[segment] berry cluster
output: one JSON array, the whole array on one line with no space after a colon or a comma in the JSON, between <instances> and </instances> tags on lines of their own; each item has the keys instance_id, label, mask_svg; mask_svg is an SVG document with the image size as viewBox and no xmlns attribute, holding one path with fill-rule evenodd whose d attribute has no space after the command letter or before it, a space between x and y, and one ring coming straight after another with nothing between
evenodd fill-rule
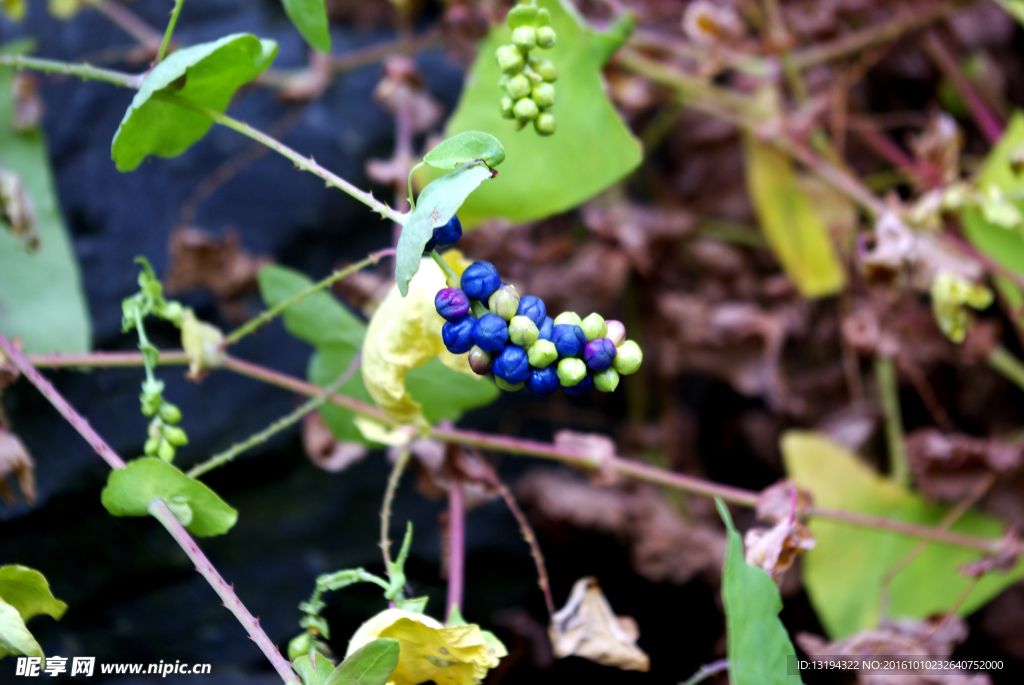
<instances>
[{"instance_id":1,"label":"berry cluster","mask_svg":"<svg viewBox=\"0 0 1024 685\"><path fill-rule=\"evenodd\" d=\"M536 132L544 136L554 134L556 126L555 117L551 112L555 98L555 88L553 84L558 74L556 67L550 60L529 55L530 51L537 46L544 49L553 47L557 40L556 32L550 25L550 15L548 10L520 4L509 13L508 20L512 33L512 44L499 47L496 52L497 63L503 75L499 83L507 94L502 98L500 107L503 118L516 120L520 129L532 120Z\"/></svg>"},{"instance_id":2,"label":"berry cluster","mask_svg":"<svg viewBox=\"0 0 1024 685\"><path fill-rule=\"evenodd\" d=\"M636 373L642 361L642 351L635 341L626 340L625 326L619 321L606 321L596 312L581 320L574 312L564 312L553 319L548 315L543 300L529 295L520 297L513 286L502 283L496 268L490 262L478 261L466 268L461 277L460 287L448 287L438 292L434 300L437 311L446 321L442 329L443 341L449 351L455 354L469 353L468 360L473 371L481 375L493 373L500 388L511 391L525 387L537 395L550 395L560 386L570 395L583 395L594 388L603 392L613 392L619 383L619 376Z\"/></svg>"}]
</instances>

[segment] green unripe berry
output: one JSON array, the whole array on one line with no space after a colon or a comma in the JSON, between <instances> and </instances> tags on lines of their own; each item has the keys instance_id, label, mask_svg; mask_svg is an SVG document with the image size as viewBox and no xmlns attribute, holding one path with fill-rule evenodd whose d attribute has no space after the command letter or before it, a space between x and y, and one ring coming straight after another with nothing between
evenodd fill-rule
<instances>
[{"instance_id":1,"label":"green unripe berry","mask_svg":"<svg viewBox=\"0 0 1024 685\"><path fill-rule=\"evenodd\" d=\"M530 121L535 119L539 113L539 108L535 102L526 96L517 101L514 107L514 113L516 118L521 121Z\"/></svg>"},{"instance_id":2,"label":"green unripe berry","mask_svg":"<svg viewBox=\"0 0 1024 685\"><path fill-rule=\"evenodd\" d=\"M603 371L594 374L593 379L595 388L602 392L612 392L617 388L620 379L619 375L612 367Z\"/></svg>"},{"instance_id":3,"label":"green unripe berry","mask_svg":"<svg viewBox=\"0 0 1024 685\"><path fill-rule=\"evenodd\" d=\"M555 87L549 83L543 82L533 86L531 93L531 99L541 108L551 107L555 101Z\"/></svg>"},{"instance_id":4,"label":"green unripe berry","mask_svg":"<svg viewBox=\"0 0 1024 685\"><path fill-rule=\"evenodd\" d=\"M313 646L315 641L312 635L308 631L304 631L290 641L287 648L288 658L292 661L309 653Z\"/></svg>"},{"instance_id":5,"label":"green unripe berry","mask_svg":"<svg viewBox=\"0 0 1024 685\"><path fill-rule=\"evenodd\" d=\"M528 359L531 366L535 368L542 369L547 367L558 359L558 353L553 342L546 340L537 340L527 351Z\"/></svg>"},{"instance_id":6,"label":"green unripe berry","mask_svg":"<svg viewBox=\"0 0 1024 685\"><path fill-rule=\"evenodd\" d=\"M557 41L557 35L554 29L549 26L543 26L535 30L535 37L536 45L542 48L547 49L553 47Z\"/></svg>"},{"instance_id":7,"label":"green unripe berry","mask_svg":"<svg viewBox=\"0 0 1024 685\"><path fill-rule=\"evenodd\" d=\"M553 114L547 112L540 114L534 122L536 131L541 135L548 136L553 134L556 129L556 121Z\"/></svg>"},{"instance_id":8,"label":"green unripe berry","mask_svg":"<svg viewBox=\"0 0 1024 685\"><path fill-rule=\"evenodd\" d=\"M188 444L188 438L186 432L181 428L173 426L163 426L162 431L163 437L173 446L178 447Z\"/></svg>"},{"instance_id":9,"label":"green unripe berry","mask_svg":"<svg viewBox=\"0 0 1024 685\"><path fill-rule=\"evenodd\" d=\"M557 373L560 384L564 387L571 387L576 385L583 380L587 373L586 365L581 359L575 358L564 358L558 362Z\"/></svg>"},{"instance_id":10,"label":"green unripe berry","mask_svg":"<svg viewBox=\"0 0 1024 685\"><path fill-rule=\"evenodd\" d=\"M529 26L521 26L512 31L512 43L524 53L535 47L538 41L538 34L536 30Z\"/></svg>"},{"instance_id":11,"label":"green unripe berry","mask_svg":"<svg viewBox=\"0 0 1024 685\"><path fill-rule=\"evenodd\" d=\"M509 339L511 343L528 350L538 340L539 332L538 328L532 320L525 316L514 316L511 320L509 326Z\"/></svg>"},{"instance_id":12,"label":"green unripe berry","mask_svg":"<svg viewBox=\"0 0 1024 685\"><path fill-rule=\"evenodd\" d=\"M606 337L607 333L607 327L603 318L598 313L592 313L582 320L580 324L586 338L587 342Z\"/></svg>"},{"instance_id":13,"label":"green unripe berry","mask_svg":"<svg viewBox=\"0 0 1024 685\"><path fill-rule=\"evenodd\" d=\"M176 424L182 419L182 414L179 408L175 405L166 402L161 405L159 412L160 418L167 423L172 424Z\"/></svg>"},{"instance_id":14,"label":"green unripe berry","mask_svg":"<svg viewBox=\"0 0 1024 685\"><path fill-rule=\"evenodd\" d=\"M496 50L496 59L499 67L502 72L510 75L519 73L523 68L525 62L522 52L513 45L503 45Z\"/></svg>"},{"instance_id":15,"label":"green unripe berry","mask_svg":"<svg viewBox=\"0 0 1024 685\"><path fill-rule=\"evenodd\" d=\"M557 80L558 74L557 68L551 60L540 58L535 58L531 57L529 61L529 65L532 71L540 76L545 82L553 82Z\"/></svg>"},{"instance_id":16,"label":"green unripe berry","mask_svg":"<svg viewBox=\"0 0 1024 685\"><path fill-rule=\"evenodd\" d=\"M149 437L146 441L144 447L144 453L151 456L156 455L161 442L161 438L155 435Z\"/></svg>"},{"instance_id":17,"label":"green unripe berry","mask_svg":"<svg viewBox=\"0 0 1024 685\"><path fill-rule=\"evenodd\" d=\"M643 354L638 344L631 340L627 340L622 345L618 346L616 355L612 363L612 368L622 375L629 375L635 373L639 368L643 359Z\"/></svg>"},{"instance_id":18,"label":"green unripe berry","mask_svg":"<svg viewBox=\"0 0 1024 685\"><path fill-rule=\"evenodd\" d=\"M500 107L501 117L508 119L514 119L515 115L513 110L514 102L511 97L503 96L501 100Z\"/></svg>"},{"instance_id":19,"label":"green unripe berry","mask_svg":"<svg viewBox=\"0 0 1024 685\"><path fill-rule=\"evenodd\" d=\"M565 324L569 324L583 327L582 326L582 321L578 315L574 312L561 312L553 321L554 325Z\"/></svg>"},{"instance_id":20,"label":"green unripe berry","mask_svg":"<svg viewBox=\"0 0 1024 685\"><path fill-rule=\"evenodd\" d=\"M514 100L518 100L526 97L530 94L532 86L530 81L524 74L517 74L509 78L505 84L506 93Z\"/></svg>"},{"instance_id":21,"label":"green unripe berry","mask_svg":"<svg viewBox=\"0 0 1024 685\"><path fill-rule=\"evenodd\" d=\"M157 456L161 459L167 462L171 462L175 455L175 448L166 440L161 440L157 452Z\"/></svg>"},{"instance_id":22,"label":"green unripe berry","mask_svg":"<svg viewBox=\"0 0 1024 685\"><path fill-rule=\"evenodd\" d=\"M517 391L524 387L523 381L515 385L511 385L499 377L495 376L494 380L496 384L500 389L511 392Z\"/></svg>"},{"instance_id":23,"label":"green unripe berry","mask_svg":"<svg viewBox=\"0 0 1024 685\"><path fill-rule=\"evenodd\" d=\"M491 295L488 301L488 307L491 312L499 316L506 321L510 321L516 314L520 297L512 285L505 285L500 288Z\"/></svg>"}]
</instances>

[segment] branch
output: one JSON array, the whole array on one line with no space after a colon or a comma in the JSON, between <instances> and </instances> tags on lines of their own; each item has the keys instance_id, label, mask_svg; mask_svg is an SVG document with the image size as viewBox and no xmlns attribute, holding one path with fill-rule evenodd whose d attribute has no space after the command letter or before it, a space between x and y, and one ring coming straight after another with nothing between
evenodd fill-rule
<instances>
[{"instance_id":1,"label":"branch","mask_svg":"<svg viewBox=\"0 0 1024 685\"><path fill-rule=\"evenodd\" d=\"M175 4L173 9L155 60L156 65L162 61L165 56L183 4L184 0L175 0Z\"/></svg>"},{"instance_id":2,"label":"branch","mask_svg":"<svg viewBox=\"0 0 1024 685\"><path fill-rule=\"evenodd\" d=\"M0 66L6 66L18 69L26 69L48 73L56 73L78 77L84 80L91 80L104 82L123 87L136 89L140 87L144 74L135 75L97 67L87 64L75 64L46 59L29 57L22 55L0 55Z\"/></svg>"}]
</instances>

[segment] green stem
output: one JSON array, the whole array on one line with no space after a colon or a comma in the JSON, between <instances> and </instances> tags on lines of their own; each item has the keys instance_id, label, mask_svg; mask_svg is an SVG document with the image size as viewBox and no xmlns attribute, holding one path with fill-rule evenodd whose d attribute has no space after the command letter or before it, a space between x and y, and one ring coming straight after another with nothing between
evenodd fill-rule
<instances>
[{"instance_id":1,"label":"green stem","mask_svg":"<svg viewBox=\"0 0 1024 685\"><path fill-rule=\"evenodd\" d=\"M283 300L233 331L225 337L221 345L222 349L226 348L257 329L280 314L286 309L312 294L325 289L339 281L367 266L374 265L382 258L393 253L393 248L388 248L372 254L365 259L333 273L327 277L311 285L289 298Z\"/></svg>"},{"instance_id":2,"label":"green stem","mask_svg":"<svg viewBox=\"0 0 1024 685\"><path fill-rule=\"evenodd\" d=\"M137 75L105 69L86 64L75 64L53 60L29 57L22 55L0 55L0 66L6 66L18 69L26 69L48 73L56 73L79 77L85 80L91 80L104 82L119 86L138 89L145 75Z\"/></svg>"},{"instance_id":3,"label":"green stem","mask_svg":"<svg viewBox=\"0 0 1024 685\"><path fill-rule=\"evenodd\" d=\"M385 568L390 579L391 575L392 562L390 554L390 524L393 500L402 474L410 457L410 450L406 445L400 451L388 477L381 513L381 537L380 544L383 556Z\"/></svg>"},{"instance_id":4,"label":"green stem","mask_svg":"<svg viewBox=\"0 0 1024 685\"><path fill-rule=\"evenodd\" d=\"M696 685L721 672L728 670L728 659L719 659L719 660L703 665L688 679L679 685Z\"/></svg>"},{"instance_id":5,"label":"green stem","mask_svg":"<svg viewBox=\"0 0 1024 685\"><path fill-rule=\"evenodd\" d=\"M893 480L900 485L906 486L910 484L911 477L904 441L904 433L899 396L898 382L893 361L890 357L878 356L875 361L875 373L879 396L884 416L891 475Z\"/></svg>"},{"instance_id":6,"label":"green stem","mask_svg":"<svg viewBox=\"0 0 1024 685\"><path fill-rule=\"evenodd\" d=\"M161 44L156 57L155 63L157 64L161 62L166 54L169 43L177 22L184 0L175 0L175 4Z\"/></svg>"},{"instance_id":7,"label":"green stem","mask_svg":"<svg viewBox=\"0 0 1024 685\"><path fill-rule=\"evenodd\" d=\"M416 171L426 163L421 161L410 170L408 177L408 200L411 209L415 209L415 201L413 195L413 178Z\"/></svg>"},{"instance_id":8,"label":"green stem","mask_svg":"<svg viewBox=\"0 0 1024 685\"><path fill-rule=\"evenodd\" d=\"M1003 346L997 346L991 351L986 359L988 365L1022 390L1024 390L1024 363Z\"/></svg>"},{"instance_id":9,"label":"green stem","mask_svg":"<svg viewBox=\"0 0 1024 685\"><path fill-rule=\"evenodd\" d=\"M446 279L450 280L454 279L456 281L460 278L453 269L435 249L431 251L430 256L441 269L445 273Z\"/></svg>"}]
</instances>

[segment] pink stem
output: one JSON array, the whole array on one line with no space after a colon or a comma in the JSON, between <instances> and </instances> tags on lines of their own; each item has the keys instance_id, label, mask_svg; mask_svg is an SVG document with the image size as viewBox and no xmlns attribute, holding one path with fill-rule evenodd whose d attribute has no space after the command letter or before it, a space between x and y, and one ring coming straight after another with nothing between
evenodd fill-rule
<instances>
[{"instance_id":1,"label":"pink stem","mask_svg":"<svg viewBox=\"0 0 1024 685\"><path fill-rule=\"evenodd\" d=\"M447 570L448 576L446 619L453 607L461 609L463 597L465 550L465 513L464 494L461 480L457 477L453 479L449 489Z\"/></svg>"},{"instance_id":2,"label":"pink stem","mask_svg":"<svg viewBox=\"0 0 1024 685\"><path fill-rule=\"evenodd\" d=\"M925 38L925 48L940 69L953 83L957 90L963 98L976 124L990 144L994 144L1001 139L1003 131L1003 124L984 101L968 78L964 74L960 68L954 56L943 42L935 31L929 31Z\"/></svg>"}]
</instances>

